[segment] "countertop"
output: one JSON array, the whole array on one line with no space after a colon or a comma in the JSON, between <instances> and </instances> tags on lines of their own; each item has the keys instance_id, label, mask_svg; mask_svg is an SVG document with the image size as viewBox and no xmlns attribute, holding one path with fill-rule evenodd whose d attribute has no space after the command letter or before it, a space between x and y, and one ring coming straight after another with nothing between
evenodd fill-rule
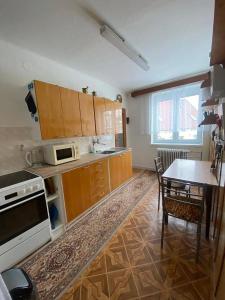
<instances>
[{"instance_id":1,"label":"countertop","mask_svg":"<svg viewBox=\"0 0 225 300\"><path fill-rule=\"evenodd\" d=\"M50 165L46 164L40 167L32 167L27 169L27 171L29 171L42 177L45 178L61 174L67 172L76 168L85 166L96 161L108 158L112 156L119 155L126 152L131 150L131 148L124 148L123 150L111 154L89 153L81 155L80 159L70 162L55 166Z\"/></svg>"}]
</instances>

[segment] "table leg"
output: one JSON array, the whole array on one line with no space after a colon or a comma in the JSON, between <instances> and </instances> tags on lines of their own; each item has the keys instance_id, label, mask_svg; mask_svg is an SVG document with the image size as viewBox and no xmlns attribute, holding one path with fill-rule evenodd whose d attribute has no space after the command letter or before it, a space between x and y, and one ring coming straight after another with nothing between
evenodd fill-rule
<instances>
[{"instance_id":1,"label":"table leg","mask_svg":"<svg viewBox=\"0 0 225 300\"><path fill-rule=\"evenodd\" d=\"M167 180L167 196L171 195L170 194L171 185L171 181ZM168 214L165 214L165 224L168 225Z\"/></svg>"},{"instance_id":2,"label":"table leg","mask_svg":"<svg viewBox=\"0 0 225 300\"><path fill-rule=\"evenodd\" d=\"M209 239L210 227L211 214L212 200L212 193L213 191L211 186L208 186L206 190L206 233L205 233L207 241Z\"/></svg>"}]
</instances>

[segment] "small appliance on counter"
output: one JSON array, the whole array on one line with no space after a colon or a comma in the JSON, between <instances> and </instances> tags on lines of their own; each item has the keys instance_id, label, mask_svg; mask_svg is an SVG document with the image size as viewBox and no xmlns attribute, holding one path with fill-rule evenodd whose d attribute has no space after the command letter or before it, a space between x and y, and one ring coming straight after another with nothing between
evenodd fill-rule
<instances>
[{"instance_id":1,"label":"small appliance on counter","mask_svg":"<svg viewBox=\"0 0 225 300\"><path fill-rule=\"evenodd\" d=\"M54 165L58 165L63 163L70 162L76 160L80 158L80 151L79 146L74 143L69 143L71 144L51 144L43 146L44 160L47 164Z\"/></svg>"},{"instance_id":2,"label":"small appliance on counter","mask_svg":"<svg viewBox=\"0 0 225 300\"><path fill-rule=\"evenodd\" d=\"M4 295L8 294L8 298L6 295L3 299L22 300L33 300L38 299L37 293L30 278L26 272L23 269L19 268L11 268L1 273L1 277L7 290Z\"/></svg>"},{"instance_id":3,"label":"small appliance on counter","mask_svg":"<svg viewBox=\"0 0 225 300\"><path fill-rule=\"evenodd\" d=\"M34 149L33 149L30 151L26 152L25 157L27 164L31 167L38 167L42 165L43 163L43 152L41 148L39 147Z\"/></svg>"}]
</instances>

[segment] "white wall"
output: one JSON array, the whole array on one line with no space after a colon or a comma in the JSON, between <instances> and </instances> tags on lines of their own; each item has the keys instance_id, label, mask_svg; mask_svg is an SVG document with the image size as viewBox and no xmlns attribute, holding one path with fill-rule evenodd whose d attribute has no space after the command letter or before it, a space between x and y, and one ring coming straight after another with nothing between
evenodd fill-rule
<instances>
[{"instance_id":1,"label":"white wall","mask_svg":"<svg viewBox=\"0 0 225 300\"><path fill-rule=\"evenodd\" d=\"M130 123L128 126L128 144L133 150L133 165L136 167L146 168L155 170L154 163L154 158L157 154L157 147L175 148L190 149L194 158L198 159L200 156L197 152L202 152L202 156L203 160L208 160L209 150L209 141L210 137L209 128L205 127L203 136L204 136L203 140L204 142L203 146L185 146L181 145L177 146L173 146L151 145L150 126L150 114L149 112L150 108L148 104L149 100L148 101L149 95L137 97L134 98L130 97L127 98L127 114L130 119Z\"/></svg>"},{"instance_id":2,"label":"white wall","mask_svg":"<svg viewBox=\"0 0 225 300\"><path fill-rule=\"evenodd\" d=\"M1 40L0 41L0 141L1 145L0 150L0 175L26 166L24 159L25 151L42 143L33 139L32 127L33 124L24 99L27 93L27 84L35 79L44 81L81 91L82 87L89 86L89 92L97 91L97 95L106 97L111 99L115 99L118 92L124 96L122 91L117 88L92 77L51 60ZM88 146L90 138L74 138L81 146L82 152L88 151ZM111 145L114 141L114 137L112 136L104 141ZM23 150L20 145L24 145Z\"/></svg>"},{"instance_id":3,"label":"white wall","mask_svg":"<svg viewBox=\"0 0 225 300\"><path fill-rule=\"evenodd\" d=\"M104 96L112 99L116 99L116 95L122 91L118 89L94 78L70 68L26 50L0 40L0 122L0 126L26 126L30 124L30 118L25 105L24 98L26 94L26 87L29 82L35 79L45 81L81 91L82 86L83 87L89 86L89 92L95 90L99 96Z\"/></svg>"}]
</instances>

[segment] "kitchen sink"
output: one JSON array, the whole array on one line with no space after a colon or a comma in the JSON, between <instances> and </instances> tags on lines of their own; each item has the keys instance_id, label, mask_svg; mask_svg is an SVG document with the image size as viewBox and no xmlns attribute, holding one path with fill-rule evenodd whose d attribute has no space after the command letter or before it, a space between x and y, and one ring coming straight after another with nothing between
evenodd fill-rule
<instances>
[{"instance_id":1,"label":"kitchen sink","mask_svg":"<svg viewBox=\"0 0 225 300\"><path fill-rule=\"evenodd\" d=\"M102 154L112 154L116 152L117 151L111 150L106 150L99 153Z\"/></svg>"}]
</instances>

